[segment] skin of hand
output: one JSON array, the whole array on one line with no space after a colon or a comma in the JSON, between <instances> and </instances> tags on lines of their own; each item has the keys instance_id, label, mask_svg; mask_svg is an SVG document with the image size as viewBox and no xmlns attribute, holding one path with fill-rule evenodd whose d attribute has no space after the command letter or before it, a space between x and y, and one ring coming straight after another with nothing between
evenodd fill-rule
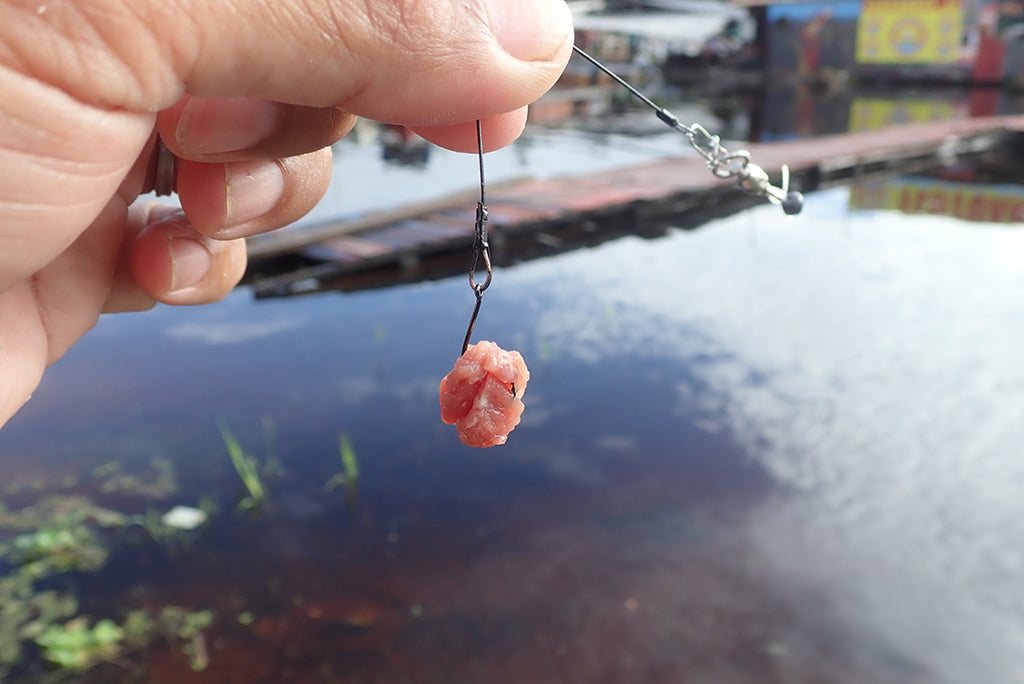
<instances>
[{"instance_id":1,"label":"skin of hand","mask_svg":"<svg viewBox=\"0 0 1024 684\"><path fill-rule=\"evenodd\" d=\"M457 151L475 152L475 119L483 119L486 149L504 147L518 136L525 122L525 107L553 85L568 60L573 39L570 13L562 0L242 0L6 0L0 6L0 426L20 408L40 382L44 370L95 324L100 313L147 309L155 303L198 304L220 300L237 284L245 268L244 237L288 224L306 213L323 196L331 176L330 144L347 134L358 116L408 125L428 140ZM157 133L178 160L177 188L182 210L134 201L154 187Z\"/></svg>"}]
</instances>

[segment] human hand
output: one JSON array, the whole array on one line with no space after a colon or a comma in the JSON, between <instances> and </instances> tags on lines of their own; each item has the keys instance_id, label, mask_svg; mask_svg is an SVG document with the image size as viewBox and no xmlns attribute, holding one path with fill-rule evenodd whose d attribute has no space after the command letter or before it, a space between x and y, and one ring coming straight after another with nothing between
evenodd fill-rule
<instances>
[{"instance_id":1,"label":"human hand","mask_svg":"<svg viewBox=\"0 0 1024 684\"><path fill-rule=\"evenodd\" d=\"M551 87L569 58L572 40L571 18L563 0L309 0L299 3L274 0L8 0L0 5L0 426L29 398L46 366L62 356L95 322L100 313L146 309L155 303L198 304L222 299L241 278L245 265L244 236L280 227L305 214L326 191L331 169L329 145L346 134L358 116L408 125L431 142L460 151L475 151L475 119L483 119L487 150L510 144L523 129L526 105ZM154 186L157 133L178 159L177 188L183 211L134 202Z\"/></svg>"}]
</instances>

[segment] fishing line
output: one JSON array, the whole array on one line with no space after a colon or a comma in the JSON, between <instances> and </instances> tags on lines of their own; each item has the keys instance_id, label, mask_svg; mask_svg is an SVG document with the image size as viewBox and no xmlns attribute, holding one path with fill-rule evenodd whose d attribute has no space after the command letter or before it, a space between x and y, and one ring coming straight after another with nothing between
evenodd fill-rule
<instances>
[{"instance_id":1,"label":"fishing line","mask_svg":"<svg viewBox=\"0 0 1024 684\"><path fill-rule=\"evenodd\" d=\"M635 97L653 110L658 119L670 127L684 134L694 150L704 158L713 175L720 178L735 178L742 189L748 193L760 196L781 207L787 215L796 215L802 210L804 199L801 193L789 189L789 170L787 165L782 166L782 187L773 185L764 169L752 162L749 151L742 149L731 153L722 144L719 136L710 134L704 127L697 123L687 126L666 108L661 107L598 60L574 44L573 51L611 78Z\"/></svg>"},{"instance_id":2,"label":"fishing line","mask_svg":"<svg viewBox=\"0 0 1024 684\"><path fill-rule=\"evenodd\" d=\"M475 223L475 234L473 248L473 257L469 271L469 283L475 295L476 299L463 343L461 354L465 354L470 342L473 329L481 307L483 293L489 286L492 280L492 269L487 232L488 213L485 194L486 188L484 168L484 157L481 120L476 120L477 150L479 172L480 195L477 205ZM482 260L487 275L482 283L476 282L476 272L478 263Z\"/></svg>"},{"instance_id":3,"label":"fishing line","mask_svg":"<svg viewBox=\"0 0 1024 684\"><path fill-rule=\"evenodd\" d=\"M483 341L470 347L473 329L480 310L484 291L489 287L493 275L487 231L488 211L486 200L482 122L478 118L476 125L480 193L476 211L472 260L468 274L475 301L459 357L452 370L440 383L440 407L442 421L456 426L460 440L471 447L489 447L505 443L508 435L519 423L524 408L521 398L529 378L529 372L520 352L503 350L496 343ZM782 167L782 187L772 185L766 172L751 162L748 151L728 152L718 137L710 134L698 124L686 127L670 112L657 104L591 56L574 46L574 50L652 109L659 119L686 136L690 144L707 162L712 173L719 178L736 178L743 189L782 206L786 214L796 214L802 209L803 199L800 193L789 190L788 168ZM486 275L481 283L477 273L481 263Z\"/></svg>"},{"instance_id":4,"label":"fishing line","mask_svg":"<svg viewBox=\"0 0 1024 684\"><path fill-rule=\"evenodd\" d=\"M667 109L660 106L598 60L574 44L573 51L611 78L635 97L653 110L659 120L685 135L692 148L705 159L712 174L720 178L735 178L742 189L749 193L764 197L774 204L780 205L786 214L798 214L803 208L803 195L789 189L789 171L786 165L782 166L782 187L772 185L767 173L759 166L753 163L748 150L727 151L718 135L712 135L700 124L685 125ZM489 287L493 275L487 231L488 213L486 202L486 190L482 122L478 119L476 123L478 165L480 193L476 211L472 262L469 269L469 284L475 295L475 302L460 353L465 354L470 342L474 326L479 314L484 291ZM486 276L482 282L477 282L477 270L482 261Z\"/></svg>"}]
</instances>

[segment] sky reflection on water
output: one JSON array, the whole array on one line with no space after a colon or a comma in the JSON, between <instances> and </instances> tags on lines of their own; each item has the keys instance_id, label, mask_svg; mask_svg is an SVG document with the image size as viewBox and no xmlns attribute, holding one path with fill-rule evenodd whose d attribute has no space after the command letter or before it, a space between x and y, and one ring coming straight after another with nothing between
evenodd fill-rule
<instances>
[{"instance_id":1,"label":"sky reflection on water","mask_svg":"<svg viewBox=\"0 0 1024 684\"><path fill-rule=\"evenodd\" d=\"M1020 496L1024 483L1020 446L1024 441L1024 374L1018 348L1024 336L1024 236L1016 226L972 226L937 217L908 217L889 212L847 214L845 189L815 195L800 221L778 222L766 206L654 246L629 240L617 245L615 269L589 266L561 274L573 302L590 297L637 320L623 325L636 333L632 345L712 361L688 367L701 380L697 387L680 385L679 400L702 404L701 425L734 436L786 493L767 498L746 523L755 559L780 592L797 601L815 595L827 599L803 617L827 622L869 651L888 650L931 681L1022 681L1024 627L1019 582L1024 566ZM542 314L537 327L555 339L576 338L568 347L595 358L614 353L591 322ZM699 328L702 338L679 332Z\"/></svg>"},{"instance_id":2,"label":"sky reflection on water","mask_svg":"<svg viewBox=\"0 0 1024 684\"><path fill-rule=\"evenodd\" d=\"M344 671L368 681L705 682L1024 682L1023 525L1024 368L1017 359L1024 334L1024 232L1011 227L882 212L848 213L846 189L810 195L804 215L788 220L769 205L654 241L628 239L495 272L476 335L522 351L532 371L524 418L505 447L477 452L464 447L438 417L438 382L454 362L473 300L465 278L365 293L254 302L244 289L214 307L111 317L50 372L33 401L0 434L0 476L10 479L46 466L86 471L112 457L147 459L156 452L175 460L187 498L214 491L227 502L237 485L216 429L221 418L256 445L261 417L272 416L286 477L271 486L272 505L261 523L219 522L191 558L181 559L167 594L216 603L226 595L299 632L292 606L298 593L324 610L367 596L389 617L361 640L328 632L323 651L303 652L310 671ZM364 473L356 513L322 491L322 483L338 470L336 439L342 430L351 436ZM282 673L272 656L287 638L267 627L262 660L238 646L211 654L212 661ZM423 606L423 618L408 617L411 605Z\"/></svg>"}]
</instances>

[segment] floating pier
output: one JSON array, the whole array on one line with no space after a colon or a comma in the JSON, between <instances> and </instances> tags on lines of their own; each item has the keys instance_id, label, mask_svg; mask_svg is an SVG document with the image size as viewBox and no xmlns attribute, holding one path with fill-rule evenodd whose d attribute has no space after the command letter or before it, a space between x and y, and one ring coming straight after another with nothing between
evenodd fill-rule
<instances>
[{"instance_id":1,"label":"floating pier","mask_svg":"<svg viewBox=\"0 0 1024 684\"><path fill-rule=\"evenodd\" d=\"M502 265L605 241L624 235L657 236L670 227L694 227L711 217L730 214L765 200L745 194L734 182L713 177L702 158L692 155L592 174L544 180L524 179L488 187L489 231L493 263ZM348 219L253 237L248 242L250 265L247 278L257 297L288 296L324 289L358 290L450 276L466 271L474 235L477 188L464 193ZM1007 116L907 125L880 130L779 143L746 145L754 162L769 172L777 183L783 163L790 167L793 188L807 192L879 172L913 172L968 156L1020 150L1024 116Z\"/></svg>"}]
</instances>

